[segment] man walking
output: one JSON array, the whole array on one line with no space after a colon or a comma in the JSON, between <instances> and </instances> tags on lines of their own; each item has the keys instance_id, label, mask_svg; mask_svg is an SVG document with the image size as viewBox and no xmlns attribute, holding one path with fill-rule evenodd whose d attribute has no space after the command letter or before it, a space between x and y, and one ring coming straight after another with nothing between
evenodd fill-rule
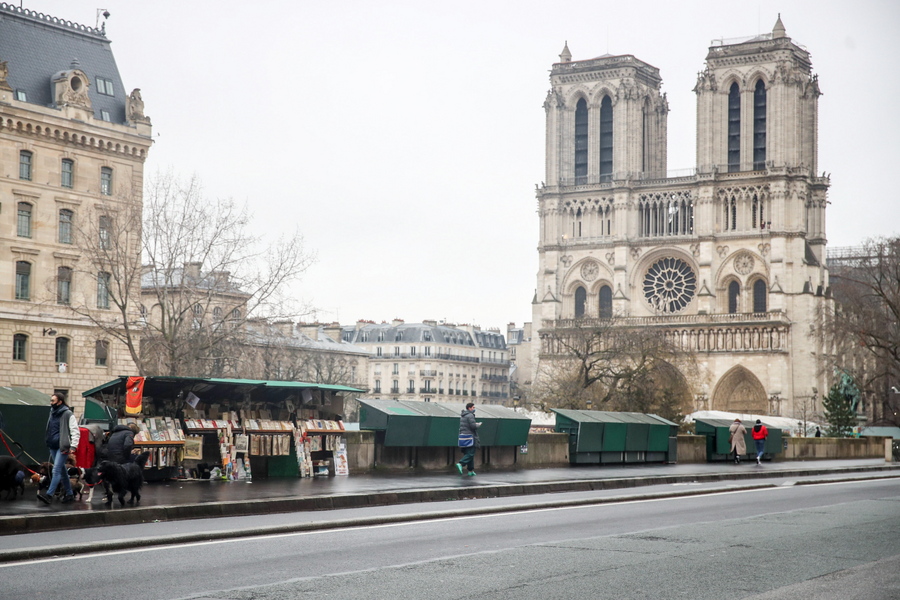
<instances>
[{"instance_id":1,"label":"man walking","mask_svg":"<svg viewBox=\"0 0 900 600\"><path fill-rule=\"evenodd\" d=\"M757 464L760 465L764 450L765 441L768 435L768 430L761 422L761 420L757 419L751 433L754 440L757 452Z\"/></svg>"},{"instance_id":2,"label":"man walking","mask_svg":"<svg viewBox=\"0 0 900 600\"><path fill-rule=\"evenodd\" d=\"M74 501L74 496L70 481L66 471L66 460L69 453L74 453L77 449L80 437L80 433L77 421L66 403L66 395L61 392L55 392L51 397L51 408L46 430L46 444L51 453L53 466L50 486L46 493L39 492L36 497L42 502L49 505L59 485L62 484L65 492L62 502L69 503Z\"/></svg>"},{"instance_id":3,"label":"man walking","mask_svg":"<svg viewBox=\"0 0 900 600\"><path fill-rule=\"evenodd\" d=\"M463 476L463 466L466 467L468 476L475 476L474 465L474 460L476 449L480 446L477 429L482 424L475 421L475 404L471 402L465 405L465 410L461 411L459 434L459 446L464 452L462 459L456 465L459 474Z\"/></svg>"}]
</instances>

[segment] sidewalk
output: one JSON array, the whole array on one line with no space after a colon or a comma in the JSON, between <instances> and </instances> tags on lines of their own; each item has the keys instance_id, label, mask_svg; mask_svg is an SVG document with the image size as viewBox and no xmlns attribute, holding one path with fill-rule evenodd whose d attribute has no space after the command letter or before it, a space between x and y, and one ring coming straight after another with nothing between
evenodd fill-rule
<instances>
[{"instance_id":1,"label":"sidewalk","mask_svg":"<svg viewBox=\"0 0 900 600\"><path fill-rule=\"evenodd\" d=\"M466 499L523 496L561 492L579 492L642 487L656 485L737 481L760 483L772 478L890 476L900 476L900 465L887 463L882 459L805 461L734 465L730 463L608 466L577 466L561 468L482 472L475 477L460 477L454 473L367 474L313 479L259 479L250 482L195 480L148 483L144 485L140 506L119 508L117 498L111 508L106 506L102 489L96 490L92 502L43 505L34 498L34 488L26 487L26 498L0 502L0 535L5 535L139 523L367 507Z\"/></svg>"}]
</instances>

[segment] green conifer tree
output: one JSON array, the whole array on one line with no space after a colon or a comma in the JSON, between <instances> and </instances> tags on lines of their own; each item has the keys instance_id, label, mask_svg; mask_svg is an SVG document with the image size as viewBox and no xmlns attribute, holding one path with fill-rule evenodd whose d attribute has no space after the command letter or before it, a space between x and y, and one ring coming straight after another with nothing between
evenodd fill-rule
<instances>
[{"instance_id":1,"label":"green conifer tree","mask_svg":"<svg viewBox=\"0 0 900 600\"><path fill-rule=\"evenodd\" d=\"M857 423L856 413L851 408L850 400L844 394L839 385L831 386L828 394L823 400L823 406L828 424L826 435L830 437L849 437L853 428Z\"/></svg>"}]
</instances>

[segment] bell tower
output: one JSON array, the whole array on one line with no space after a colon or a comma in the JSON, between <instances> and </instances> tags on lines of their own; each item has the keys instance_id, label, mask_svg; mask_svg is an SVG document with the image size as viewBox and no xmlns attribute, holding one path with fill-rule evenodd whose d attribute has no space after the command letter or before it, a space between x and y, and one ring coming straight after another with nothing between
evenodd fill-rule
<instances>
[{"instance_id":1,"label":"bell tower","mask_svg":"<svg viewBox=\"0 0 900 600\"><path fill-rule=\"evenodd\" d=\"M700 173L762 171L768 166L777 168L802 169L814 174L817 169L817 108L820 92L816 75L811 74L810 53L787 37L780 15L771 33L742 40L719 40L709 48L704 71L700 73L694 90L697 95L697 168Z\"/></svg>"}]
</instances>

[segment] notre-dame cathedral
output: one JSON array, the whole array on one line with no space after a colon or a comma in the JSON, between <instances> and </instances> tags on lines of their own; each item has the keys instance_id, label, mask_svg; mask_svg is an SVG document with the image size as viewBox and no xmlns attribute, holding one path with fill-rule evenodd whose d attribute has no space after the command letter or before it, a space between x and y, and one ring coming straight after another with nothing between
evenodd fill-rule
<instances>
[{"instance_id":1,"label":"notre-dame cathedral","mask_svg":"<svg viewBox=\"0 0 900 600\"><path fill-rule=\"evenodd\" d=\"M537 377L558 351L551 343L552 335L595 320L613 319L625 326L662 327L681 347L694 353L700 370L687 381L696 410L706 409L796 417L802 406L818 410L828 375L820 364L824 347L815 325L832 305L825 262L828 176L817 174L817 108L820 91L807 50L789 38L779 17L771 33L743 39L713 42L697 80L696 168L687 173L667 173L667 106L659 69L629 54L574 61L567 45L552 69L546 103L546 176L537 193L540 224L539 261L532 320L541 342L532 348Z\"/></svg>"}]
</instances>

